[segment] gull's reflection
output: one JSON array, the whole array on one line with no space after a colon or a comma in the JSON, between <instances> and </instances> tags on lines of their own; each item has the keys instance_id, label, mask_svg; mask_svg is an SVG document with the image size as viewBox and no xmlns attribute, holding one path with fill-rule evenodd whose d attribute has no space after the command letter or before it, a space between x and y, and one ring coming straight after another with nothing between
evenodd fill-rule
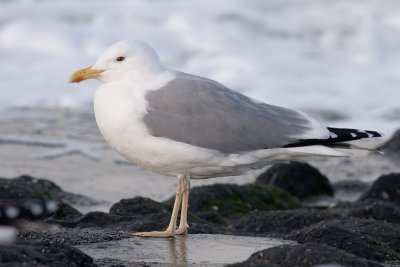
<instances>
[{"instance_id":1,"label":"gull's reflection","mask_svg":"<svg viewBox=\"0 0 400 267\"><path fill-rule=\"evenodd\" d=\"M175 266L184 267L188 266L187 248L186 244L187 240L187 236L177 236L177 237L166 240L168 244L169 256L169 260L170 266Z\"/></svg>"}]
</instances>

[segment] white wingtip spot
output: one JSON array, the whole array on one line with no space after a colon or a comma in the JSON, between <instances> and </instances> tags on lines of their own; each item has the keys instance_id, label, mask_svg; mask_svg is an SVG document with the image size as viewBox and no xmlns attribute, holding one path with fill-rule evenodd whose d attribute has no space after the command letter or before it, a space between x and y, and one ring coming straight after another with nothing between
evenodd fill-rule
<instances>
[{"instance_id":1,"label":"white wingtip spot","mask_svg":"<svg viewBox=\"0 0 400 267\"><path fill-rule=\"evenodd\" d=\"M338 135L332 132L329 132L330 136L330 138L337 138L338 136Z\"/></svg>"},{"instance_id":2,"label":"white wingtip spot","mask_svg":"<svg viewBox=\"0 0 400 267\"><path fill-rule=\"evenodd\" d=\"M358 136L354 133L350 133L353 138L357 137Z\"/></svg>"},{"instance_id":3,"label":"white wingtip spot","mask_svg":"<svg viewBox=\"0 0 400 267\"><path fill-rule=\"evenodd\" d=\"M373 134L371 134L363 130L358 130L358 132L362 133L367 134L367 135L369 138L373 137Z\"/></svg>"}]
</instances>

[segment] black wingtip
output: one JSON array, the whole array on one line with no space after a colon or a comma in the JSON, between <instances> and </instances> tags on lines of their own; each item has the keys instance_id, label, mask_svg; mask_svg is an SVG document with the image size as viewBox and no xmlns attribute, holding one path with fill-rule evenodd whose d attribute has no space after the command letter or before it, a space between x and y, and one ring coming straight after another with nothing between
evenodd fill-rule
<instances>
[{"instance_id":1,"label":"black wingtip","mask_svg":"<svg viewBox=\"0 0 400 267\"><path fill-rule=\"evenodd\" d=\"M384 135L381 133L376 131L366 130L353 129L345 128L336 128L328 127L327 129L337 137L333 138L332 138L327 139L332 141L330 142L341 142L357 140L367 138L372 138L381 137Z\"/></svg>"},{"instance_id":2,"label":"black wingtip","mask_svg":"<svg viewBox=\"0 0 400 267\"><path fill-rule=\"evenodd\" d=\"M319 145L332 146L330 147L339 146L343 146L343 142L347 142L367 138L372 138L381 137L384 135L381 133L376 131L364 130L344 128L337 128L327 127L330 133L330 137L327 139L307 139L299 140L298 142L286 145L285 147L295 147L302 146Z\"/></svg>"},{"instance_id":3,"label":"black wingtip","mask_svg":"<svg viewBox=\"0 0 400 267\"><path fill-rule=\"evenodd\" d=\"M379 137L383 137L384 135L384 134L380 132L374 131L365 130L365 132L366 132L372 135L370 138Z\"/></svg>"}]
</instances>

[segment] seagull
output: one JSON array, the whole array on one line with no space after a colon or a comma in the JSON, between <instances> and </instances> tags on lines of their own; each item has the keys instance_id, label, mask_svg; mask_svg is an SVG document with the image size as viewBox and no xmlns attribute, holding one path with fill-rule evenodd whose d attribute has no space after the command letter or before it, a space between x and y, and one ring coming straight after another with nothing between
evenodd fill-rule
<instances>
[{"instance_id":1,"label":"seagull","mask_svg":"<svg viewBox=\"0 0 400 267\"><path fill-rule=\"evenodd\" d=\"M146 43L139 41L120 41L108 48L98 59L93 66L76 71L70 78L70 83L77 83L89 79L96 79L101 81L94 98L94 111L97 125L105 139L113 149L129 160L151 171L168 176L176 176L178 180L174 205L169 224L165 231L140 232L133 234L142 237L170 237L187 234L188 230L187 215L190 185L190 178L197 179L242 175L251 170L259 169L276 162L303 158L309 156L331 156L336 157L349 156L345 149L364 149L346 142L364 138L381 137L381 133L374 131L326 127L303 112L266 104L239 93L213 80L167 68L161 62L155 51ZM177 227L178 212L181 211L180 221Z\"/></svg>"}]
</instances>

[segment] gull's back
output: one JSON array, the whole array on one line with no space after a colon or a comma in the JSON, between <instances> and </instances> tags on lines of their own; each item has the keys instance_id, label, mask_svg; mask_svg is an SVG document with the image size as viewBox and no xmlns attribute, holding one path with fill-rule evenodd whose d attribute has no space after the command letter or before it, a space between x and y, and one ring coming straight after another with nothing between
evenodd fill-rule
<instances>
[{"instance_id":1,"label":"gull's back","mask_svg":"<svg viewBox=\"0 0 400 267\"><path fill-rule=\"evenodd\" d=\"M143 120L154 136L161 137L205 148L214 149L224 153L239 153L261 149L280 147L299 141L298 137L303 136L309 133L311 138L327 138L329 134L326 128L319 125L320 129L313 129L316 125L300 112L288 109L257 102L214 81L205 78L183 73L177 73L177 77L160 89L147 92L145 97L148 102L148 111Z\"/></svg>"}]
</instances>

